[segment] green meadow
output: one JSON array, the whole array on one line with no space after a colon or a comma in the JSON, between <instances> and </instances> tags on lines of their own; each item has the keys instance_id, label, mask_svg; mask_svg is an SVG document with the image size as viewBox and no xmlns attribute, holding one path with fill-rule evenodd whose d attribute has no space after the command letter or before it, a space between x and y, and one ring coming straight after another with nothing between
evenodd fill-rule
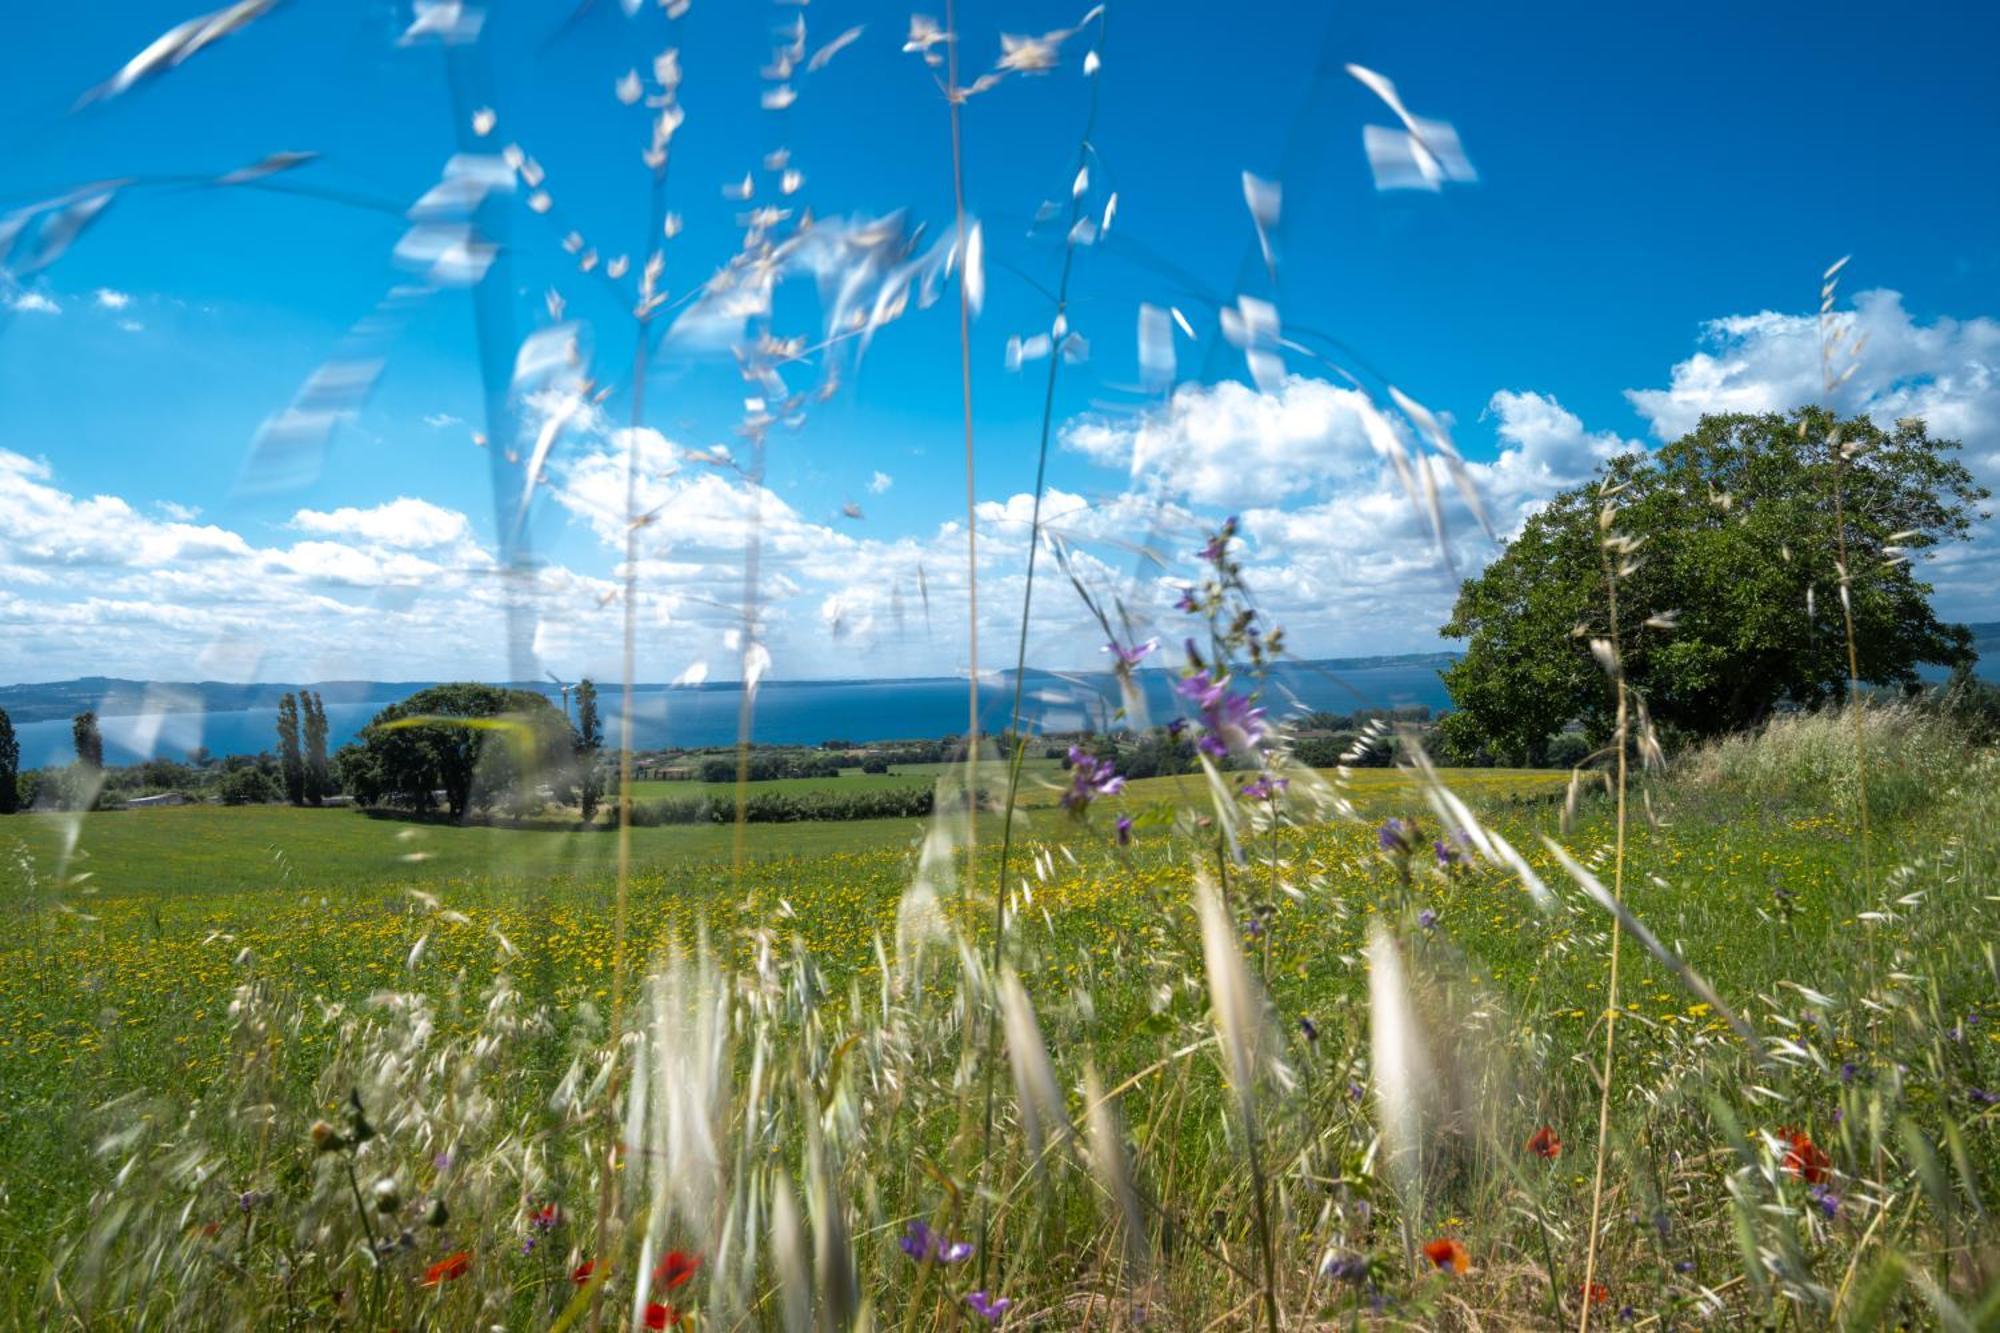
<instances>
[{"instance_id":1,"label":"green meadow","mask_svg":"<svg viewBox=\"0 0 2000 1333\"><path fill-rule=\"evenodd\" d=\"M190 808L86 815L65 864L63 816L9 820L9 934L0 975L0 1179L6 1180L6 1308L22 1321L71 1273L117 1307L75 1306L80 1321L135 1322L146 1308L222 1322L250 1290L228 1267L303 1262L289 1228L353 1228L337 1160L420 1200L448 1199L454 1221L381 1258L382 1288L319 1276L294 1296L307 1323L367 1295L371 1320L404 1325L494 1316L540 1326L569 1309L601 1178L587 1145L618 1116L571 1102L617 988L741 984L751 1027L711 1056L724 1079L756 1050L787 1051L800 1086L765 1087L769 1115L847 1114L858 1258L881 1284L884 1318L946 1321L956 1296L911 1280L894 1240L911 1214L970 1229L981 1165L956 1123L972 1090L952 1076L961 1047L985 1040L951 997L983 982L951 961L951 938L984 939L999 881L997 816L964 828L946 866L922 851L936 820L744 827L634 829L621 935L613 832L452 826L326 810ZM1150 1224L1223 1265L1244 1263L1254 1236L1250 1178L1232 1170L1194 880L1221 885L1264 1016L1263 1140L1288 1294L1335 1320L1361 1315L1390 1287L1404 1320L1440 1320L1461 1292L1529 1323L1574 1304L1579 1262L1606 1003L1607 916L1541 839L1560 833L1565 774L1446 769L1439 779L1520 851L1547 896L1539 906L1519 874L1452 851L1414 775L1363 769L1338 783L1351 815L1288 796L1284 823L1225 831L1200 779L1148 779L1074 820L1038 785L1017 832L1002 903L1063 1109L1086 1132L1089 1069L1115 1086ZM1927 766L1885 759L1869 864L1823 771L1723 756L1652 785L1627 837L1626 900L1724 1007L1630 939L1620 983L1611 1229L1595 1280L1636 1318L1760 1320L1780 1297L1745 1277L1746 1243L1854 1302L1907 1245L1941 1246L1998 1188L1987 1090L2000 1086L2000 1020L1987 951L2000 866L1990 764L1925 733L1883 743L1945 750ZM994 1272L1022 1302L1060 1302L1092 1267L1029 1262L1029 1251L1086 1255L1101 1238L1105 1185L1089 1152L1039 1186L1028 1139L1037 1094L1032 1063L997 1091L1005 1143L987 1236ZM1368 1096L1371 927L1396 923L1423 1080L1426 1163L1398 1197L1372 1163L1384 1150ZM1177 1328L1220 1319L1230 1307L1186 1270L1155 1276L1152 1299ZM1441 1240L1462 1244L1474 1265L1456 1285L1390 1276L1399 1251ZM1587 871L1609 874L1613 808L1586 793L1566 839ZM352 1090L383 1132L328 1159L309 1142L314 1119L340 1124ZM177 1283L142 1289L104 1267L143 1255L179 1267ZM463 1252L477 1280L425 1285L430 1267ZM1915 1319L1927 1309L1907 1285L1869 1298ZM673 1023L653 1034L661 1058L694 1059ZM545 1237L529 1216L552 1205L579 1221ZM1787 1170L1792 1133L1811 1138L1811 1175ZM1547 1159L1520 1147L1545 1124L1566 1147ZM678 1204L671 1236L712 1249ZM1202 1219L1176 1212L1173 1197L1215 1200ZM1129 847L1113 835L1119 813L1136 818Z\"/></svg>"}]
</instances>

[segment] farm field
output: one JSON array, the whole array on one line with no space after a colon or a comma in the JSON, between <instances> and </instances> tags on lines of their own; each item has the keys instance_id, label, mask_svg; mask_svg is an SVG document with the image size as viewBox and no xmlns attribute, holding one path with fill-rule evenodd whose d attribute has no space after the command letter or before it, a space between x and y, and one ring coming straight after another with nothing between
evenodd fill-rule
<instances>
[{"instance_id":1,"label":"farm field","mask_svg":"<svg viewBox=\"0 0 2000 1333\"><path fill-rule=\"evenodd\" d=\"M430 996L445 1032L472 1032L479 1016L463 1002L501 975L552 1016L551 1035L520 1054L518 1094L554 1086L569 1035L590 1031L609 999L618 953L607 859L615 839L591 834L400 824L337 811L182 809L89 816L79 843L90 878L66 894L45 883L60 827L40 817L12 821L11 925L0 972L0 1176L10 1191L0 1246L14 1310L29 1308L50 1230L73 1227L105 1168L88 1149L140 1105L198 1105L227 1085L241 1055L228 1016L231 989L253 978L321 1015L289 1035L276 1066L294 1116L334 1112L338 1091L315 1078L343 1058L340 1013L390 990ZM1430 1001L1472 1016L1458 1038L1493 1057L1493 1118L1547 1120L1584 1139L1596 1092L1578 1053L1601 1031L1603 918L1541 847L1562 775L1456 771L1446 779L1528 855L1557 898L1537 913L1513 876L1434 864L1427 841L1406 861L1384 854L1377 821L1390 814L1429 819L1407 776L1361 772L1351 792L1365 819L1275 830L1234 884L1243 930L1296 1076L1342 1085L1366 1046L1364 951L1369 923L1384 913L1412 922L1418 968L1445 983ZM1857 848L1843 821L1799 793L1685 791L1666 798L1662 825L1632 830L1629 899L1721 993L1781 1013L1810 1007L1790 986L1832 987L1856 944L1856 917L1880 899L1856 880ZM1184 1045L1203 1019L1199 990L1185 992L1190 873L1184 836L1142 828L1129 849L1108 836L1115 810L1155 808L1179 794L1175 778L1137 784L1082 824L1048 811L1036 816L1016 860L1019 963L1055 1044L1085 1043L1105 1067L1133 1071ZM636 829L627 962L641 970L706 932L723 965L754 970L759 951L797 936L832 995L881 986L877 939L893 951L921 822L749 826L738 871L730 828ZM1620 1068L1636 1096L1666 1097L1657 1134L1695 1111L1674 1089L1728 1040L1725 1018L1642 953L1627 962ZM1972 957L1961 950L1930 981L1976 1039L1922 1079L1934 1102L2000 1083L1999 1006L1963 1004ZM1813 1115L1813 1131L1831 1140L1846 1088L1827 1065L1777 1079L1787 1116ZM1910 805L1882 829L1880 854L1921 857L1963 819L1948 805ZM975 938L990 907L997 821L985 821L978 892L941 891L941 912ZM1959 895L1910 913L1909 932L1982 932L1992 908ZM547 1268L495 1253L544 1319L566 1299ZM1864 1016L1844 1004L1822 1036L1827 1052L1866 1061L1870 1039ZM1609 836L1607 811L1588 802L1569 844L1601 867ZM1647 1189L1696 1209L1717 1163L1709 1160ZM1542 1189L1571 1210L1588 1187L1580 1169L1553 1173ZM1480 1234L1495 1263L1526 1239L1491 1219ZM1958 864L1993 867L1991 831L1957 845ZM1703 1270L1733 1262L1712 1238L1682 1242ZM1691 1300L1691 1286L1672 1276L1646 1278L1654 1301ZM1181 1098L1212 1085L1205 1062L1178 1078ZM1161 1120L1155 1127L1200 1150L1198 1126ZM1127 1113L1144 1118L1169 1109L1135 1093Z\"/></svg>"},{"instance_id":2,"label":"farm field","mask_svg":"<svg viewBox=\"0 0 2000 1333\"><path fill-rule=\"evenodd\" d=\"M193 1100L228 1071L227 995L248 968L301 995L350 1004L385 986L445 990L508 966L529 993L566 1011L607 1000L613 962L613 832L508 828L372 817L347 809L191 806L70 816L23 815L0 826L9 938L0 948L0 1059L11 1075L0 1090L0 1174L12 1196L0 1260L9 1259L83 1196L94 1108L129 1092ZM652 950L706 929L741 961L747 941L767 927L799 935L835 981L875 973L874 940L891 939L925 821L901 819L746 826L742 872L734 868L736 829L718 824L633 829L632 962L643 966ZM1141 831L1129 851L1111 847L1111 817L1206 797L1197 779L1138 781L1085 825L1053 809L1056 788L1023 786L1030 812L1015 872L1031 879L1034 858L1061 854L1064 870L1032 892L1079 966L1092 971L1156 923L1153 899L1125 881L1128 869L1171 861L1167 831ZM1446 770L1468 792L1500 798L1548 796L1565 776L1516 770ZM1361 770L1351 792L1372 817L1413 806L1410 779L1388 770ZM1312 857L1366 858L1369 830L1346 825L1296 837ZM329 1054L322 1035L304 1034L287 1055L301 1077ZM983 881L992 882L1000 820L980 819ZM64 837L77 829L65 892L55 889Z\"/></svg>"},{"instance_id":3,"label":"farm field","mask_svg":"<svg viewBox=\"0 0 2000 1333\"><path fill-rule=\"evenodd\" d=\"M750 795L768 793L792 795L827 792L846 793L904 789L931 785L946 773L962 773L963 765L946 763L894 765L887 774L868 774L856 769L843 769L837 777L771 779L747 784ZM711 798L733 798L738 790L735 782L711 783L692 780L646 780L635 780L632 789L636 800ZM1032 757L1023 764L1024 787L1060 780L1061 769L1058 761ZM1004 788L1006 773L1005 764L991 760L981 763L981 783L986 786Z\"/></svg>"}]
</instances>

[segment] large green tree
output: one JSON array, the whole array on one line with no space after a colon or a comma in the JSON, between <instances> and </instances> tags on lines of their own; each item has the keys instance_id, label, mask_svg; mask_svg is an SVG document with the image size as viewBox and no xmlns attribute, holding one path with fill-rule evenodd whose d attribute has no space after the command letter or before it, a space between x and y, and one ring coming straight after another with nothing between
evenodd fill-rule
<instances>
[{"instance_id":1,"label":"large green tree","mask_svg":"<svg viewBox=\"0 0 2000 1333\"><path fill-rule=\"evenodd\" d=\"M20 808L19 778L19 743L9 716L4 709L0 709L0 814L13 814Z\"/></svg>"},{"instance_id":2,"label":"large green tree","mask_svg":"<svg viewBox=\"0 0 2000 1333\"><path fill-rule=\"evenodd\" d=\"M277 717L280 762L284 789L288 801L295 806L304 804L306 796L306 773L301 745L301 727L298 697L288 691L279 702Z\"/></svg>"},{"instance_id":3,"label":"large green tree","mask_svg":"<svg viewBox=\"0 0 2000 1333\"><path fill-rule=\"evenodd\" d=\"M455 683L430 687L379 711L358 739L360 753L351 757L344 746L341 759L342 776L374 788L379 795L423 810L433 805L432 792L441 792L451 815L460 817L472 806L526 793L542 782L561 782L574 757L575 735L563 715L540 693L476 683Z\"/></svg>"},{"instance_id":4,"label":"large green tree","mask_svg":"<svg viewBox=\"0 0 2000 1333\"><path fill-rule=\"evenodd\" d=\"M1443 723L1446 746L1460 754L1539 763L1551 736L1578 719L1593 738L1609 736L1614 699L1588 642L1608 630L1610 586L1603 543L1607 530L1636 541L1637 550L1613 557L1623 668L1663 730L1704 737L1755 724L1779 705L1809 706L1845 696L1849 672L1838 552L1845 537L1860 680L1877 686L1914 683L1918 664L1960 665L1973 656L1968 630L1938 621L1913 562L1939 543L1964 539L1988 494L1954 456L1958 443L1931 437L1922 421L1908 418L1888 428L1811 408L1785 414L1707 416L1688 434L1654 452L1617 457L1597 482L1558 494L1482 574L1464 582L1444 635L1466 641L1465 656L1444 674L1456 711Z\"/></svg>"}]
</instances>

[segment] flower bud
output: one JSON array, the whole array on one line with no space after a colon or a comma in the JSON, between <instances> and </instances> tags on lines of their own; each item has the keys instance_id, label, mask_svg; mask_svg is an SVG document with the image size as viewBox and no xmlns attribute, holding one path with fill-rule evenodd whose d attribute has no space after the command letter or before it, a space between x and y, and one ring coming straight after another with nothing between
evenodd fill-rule
<instances>
[{"instance_id":1,"label":"flower bud","mask_svg":"<svg viewBox=\"0 0 2000 1333\"><path fill-rule=\"evenodd\" d=\"M377 1211L383 1213L393 1213L401 1207L400 1191L396 1181L391 1177L386 1176L377 1180L373 1187L374 1200Z\"/></svg>"}]
</instances>

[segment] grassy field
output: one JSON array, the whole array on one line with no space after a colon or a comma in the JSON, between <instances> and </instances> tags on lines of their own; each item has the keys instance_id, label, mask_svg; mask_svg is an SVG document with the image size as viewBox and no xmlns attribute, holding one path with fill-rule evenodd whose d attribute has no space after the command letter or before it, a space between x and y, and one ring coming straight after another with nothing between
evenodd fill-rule
<instances>
[{"instance_id":1,"label":"grassy field","mask_svg":"<svg viewBox=\"0 0 2000 1333\"><path fill-rule=\"evenodd\" d=\"M231 1265L310 1267L300 1319L365 1300L366 1324L546 1326L573 1298L611 1127L633 1114L592 1081L621 958L605 835L400 824L341 812L184 809L86 817L67 885L55 881L62 827L45 816L13 820L8 940L0 948L0 1255L15 1320L47 1298L52 1233L92 1242L63 1254L65 1281L117 1309L228 1323L260 1287L224 1279ZM1244 830L1244 856L1228 857L1199 783L1154 779L1079 821L1035 810L1006 887L1011 960L1039 1017L1003 1087L987 1284L1058 1326L1084 1322L1079 1292L1144 1302L1166 1328L1222 1322L1255 1288L1256 1208L1269 1207L1288 1308L1338 1323L1379 1310L1402 1325L1451 1322L1460 1294L1525 1323L1575 1317L1604 1026L1606 917L1539 839L1556 831L1558 775L1453 772L1444 779L1520 850L1552 896L1539 911L1516 874L1435 856L1436 819L1407 776L1367 769L1347 789L1362 818ZM1757 1323L1850 1276L1849 1313L1894 1247L1937 1256L1938 1290L1970 1304L1981 1279L1949 1246L1997 1189L1987 1089L2000 1088L2000 1011L1979 942L1995 935L1996 798L1952 760L1877 829L1875 879L1864 877L1840 792L1728 770L1657 790L1658 825L1634 822L1625 881L1631 906L1785 1058L1755 1063L1721 1011L1630 941L1621 986L1604 1298L1639 1318ZM894 1244L909 1216L973 1235L978 1027L980 980L952 964L952 936L989 937L997 821L985 820L973 889L918 852L919 821L748 827L739 867L731 828L638 829L624 962L661 978L645 1029L676 1124L717 1114L714 1145L659 1139L630 1183L672 1202L663 1242L702 1250L718 1268L682 1300L723 1312L732 1301L711 1223L737 1167L796 1152L808 1119L841 1148L833 1176L804 1174L800 1190L848 1198L860 1271L882 1320L946 1327L969 1275L918 1276ZM1232 1138L1191 879L1198 865L1220 878L1265 1021L1257 1096L1269 1197L1257 1204ZM1189 1245L1209 1257L1145 1283L1101 1262L1117 1180L1097 1146L1046 1176L1034 1167L1035 1044L1045 1038L1058 1102L1037 1114L1089 1128L1084 1062L1119 1090L1146 1249ZM1409 1181L1383 1171L1366 955L1377 922L1398 932L1420 1078L1423 1168ZM349 1159L410 1199L449 1198L454 1220L383 1260L381 1286L341 1255L357 1217L335 1165ZM307 1129L354 1088L383 1134L362 1148L314 1158ZM1810 1135L1840 1193L1832 1211L1786 1166L1784 1131ZM1464 1244L1475 1266L1464 1280L1407 1267L1414 1246L1443 1237ZM1566 843L1608 875L1608 811L1587 801ZM735 1054L703 1055L703 1003L734 1013ZM103 1267L113 1257L183 1275L143 1288ZM1379 820L1419 819L1412 854L1384 849ZM1118 811L1161 812L1124 848L1110 834ZM1918 1288L1891 1285L1883 1310L1922 1322ZM1542 1124L1570 1145L1552 1160L1520 1150ZM470 1278L425 1286L426 1269L463 1252ZM714 971L669 961L706 931ZM754 1051L777 1061L763 1085L740 1081ZM727 1146L759 1124L773 1137L753 1151Z\"/></svg>"}]
</instances>

